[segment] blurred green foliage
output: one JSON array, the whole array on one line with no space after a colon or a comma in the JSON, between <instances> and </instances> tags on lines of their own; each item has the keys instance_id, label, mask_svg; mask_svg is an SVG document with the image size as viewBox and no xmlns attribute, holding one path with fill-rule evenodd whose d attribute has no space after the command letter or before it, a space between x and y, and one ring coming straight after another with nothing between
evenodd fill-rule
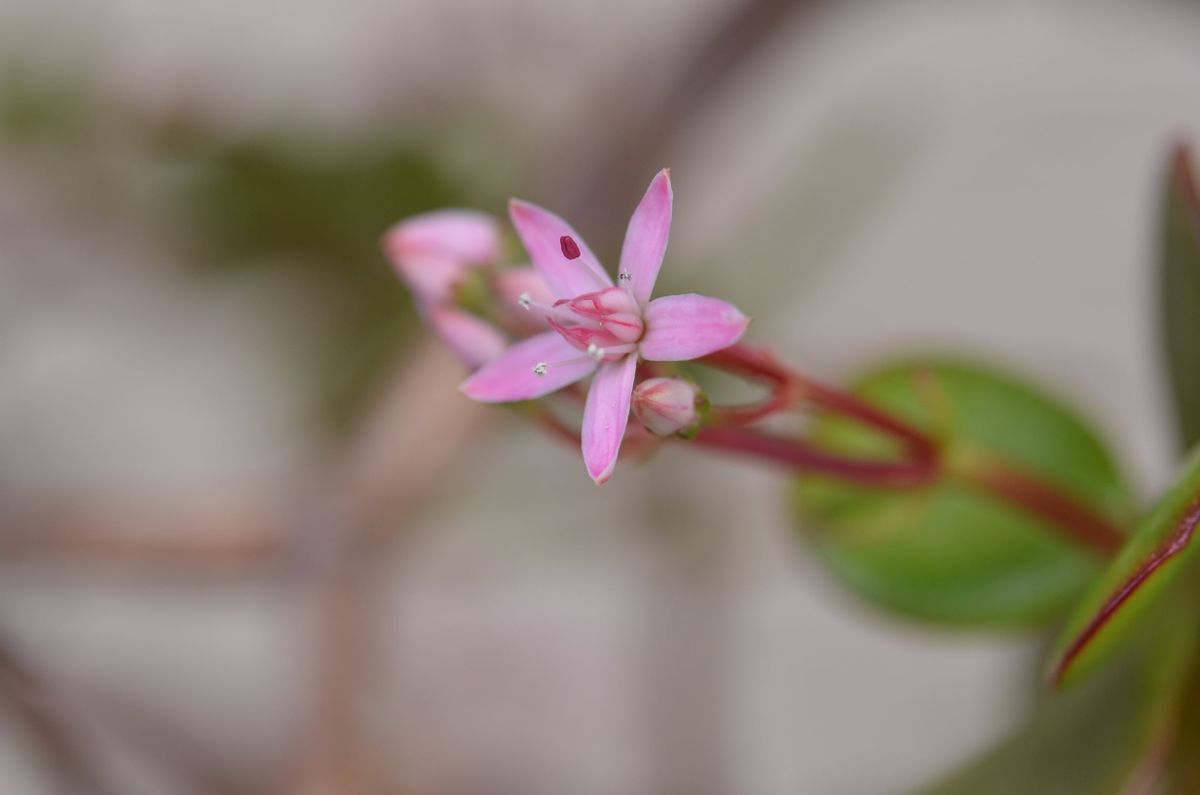
<instances>
[{"instance_id":1,"label":"blurred green foliage","mask_svg":"<svg viewBox=\"0 0 1200 795\"><path fill-rule=\"evenodd\" d=\"M1052 670L1061 670L1063 683L1074 682L1143 642L1143 636L1168 617L1177 601L1190 601L1200 589L1200 571L1196 570L1195 520L1200 483L1200 449L1193 449L1175 481L1139 526L1069 619L1049 662ZM1163 304L1163 337L1170 380L1174 388L1182 444L1191 445L1200 429L1200 246L1200 208L1187 151L1178 147L1173 154L1161 206L1158 273ZM1105 616L1097 631L1085 632ZM1086 644L1077 646L1081 638L1087 638Z\"/></svg>"},{"instance_id":2,"label":"blurred green foliage","mask_svg":"<svg viewBox=\"0 0 1200 795\"><path fill-rule=\"evenodd\" d=\"M293 152L277 143L262 141L212 149L205 140L175 149L177 154L202 165L200 175L179 196L186 248L193 263L214 270L278 265L282 261L302 280L321 291L321 311L305 322L319 323L329 344L324 352L329 415L339 421L353 415L414 327L413 303L380 252L379 241L388 227L400 218L432 208L468 203L466 190L454 184L430 154L408 146L360 149L350 146L333 155L314 156Z\"/></svg>"},{"instance_id":3,"label":"blurred green foliage","mask_svg":"<svg viewBox=\"0 0 1200 795\"><path fill-rule=\"evenodd\" d=\"M79 146L84 144L89 131L94 130L100 114L94 95L81 80L62 73L32 67L18 57L0 60L0 134L6 144L53 143L58 145Z\"/></svg>"},{"instance_id":4,"label":"blurred green foliage","mask_svg":"<svg viewBox=\"0 0 1200 795\"><path fill-rule=\"evenodd\" d=\"M1025 727L992 752L936 786L922 791L921 795L1120 795L1136 792L1152 792L1147 786L1154 780L1166 740L1175 729L1178 718L1178 701L1195 658L1195 624L1182 613L1176 613L1173 624L1160 626L1157 633L1140 646L1129 648L1104 674L1069 692L1057 693L1045 702ZM1195 790L1171 789L1172 795L1187 795Z\"/></svg>"},{"instance_id":5,"label":"blurred green foliage","mask_svg":"<svg viewBox=\"0 0 1200 795\"><path fill-rule=\"evenodd\" d=\"M1200 778L1194 744L1200 733L1200 675L1196 668L1198 625L1194 607L1200 588L1191 544L1136 589L1086 646L1062 683L1068 685L1047 698L1027 726L996 750L923 795L982 795L1023 792L1063 795L1119 795L1130 792L1159 792L1172 795L1192 795ZM1133 575L1178 528L1180 518L1200 490L1200 451L1187 464L1182 475L1139 528L1072 617L1059 648L1050 657L1052 671L1058 668L1064 651L1116 592L1125 590ZM1149 784L1156 781L1164 786L1151 790Z\"/></svg>"},{"instance_id":6,"label":"blurred green foliage","mask_svg":"<svg viewBox=\"0 0 1200 795\"><path fill-rule=\"evenodd\" d=\"M1162 310L1162 338L1182 449L1188 449L1200 440L1200 197L1187 150L1181 147L1176 149L1162 193L1158 255L1160 298Z\"/></svg>"},{"instance_id":7,"label":"blurred green foliage","mask_svg":"<svg viewBox=\"0 0 1200 795\"><path fill-rule=\"evenodd\" d=\"M854 591L884 606L920 618L969 627L1041 625L1063 613L1093 578L1102 563L1095 553L1066 539L1047 523L984 492L954 475L955 462L999 457L1055 483L1107 516L1125 518L1133 513L1132 496L1098 435L1065 406L1014 378L973 365L927 360L902 362L874 370L858 381L858 394L942 438L948 472L934 485L921 489L892 490L867 488L812 475L799 480L797 493L802 522L820 558ZM815 424L812 437L828 450L879 460L895 453L893 441L860 424L828 415Z\"/></svg>"},{"instance_id":8,"label":"blurred green foliage","mask_svg":"<svg viewBox=\"0 0 1200 795\"><path fill-rule=\"evenodd\" d=\"M0 139L7 148L32 147L73 165L70 175L81 183L81 192L119 203L121 191L141 191L139 166L164 166L170 173L187 177L160 180L157 211L140 218L148 237L168 240L179 252L174 262L212 279L256 268L270 268L292 288L312 296L300 338L323 341L311 354L319 361L319 382L311 385L323 419L339 424L352 417L418 326L412 302L381 253L378 243L389 225L406 216L442 206L479 205L478 198L439 161L432 133L409 135L398 121L394 136L383 136L379 129L302 144L304 129L234 141L190 116L185 107L170 118L151 119L108 100L80 73L34 68L15 55L0 65Z\"/></svg>"},{"instance_id":9,"label":"blurred green foliage","mask_svg":"<svg viewBox=\"0 0 1200 795\"><path fill-rule=\"evenodd\" d=\"M1178 592L1178 585L1190 585L1192 590L1200 591L1200 573L1195 569L1196 549L1193 533L1200 529L1188 525L1195 517L1197 496L1200 492L1200 450L1196 450L1183 468L1177 480L1143 521L1073 613L1051 658L1051 669L1058 669L1076 640L1102 611L1106 611L1107 619L1079 653L1071 656L1064 681L1074 680L1129 645L1136 645L1149 624L1156 623ZM1163 562L1152 570L1147 563L1160 557ZM1129 591L1128 584L1138 582L1136 589ZM1120 592L1125 597L1118 601L1114 599Z\"/></svg>"},{"instance_id":10,"label":"blurred green foliage","mask_svg":"<svg viewBox=\"0 0 1200 795\"><path fill-rule=\"evenodd\" d=\"M1065 688L1048 699L1025 729L995 751L923 795L985 795L989 793L1042 792L1070 795L1099 795L1154 791L1168 795L1192 795L1200 785L1200 673L1195 662L1199 629L1194 606L1200 593L1200 571L1196 566L1195 522L1200 484L1200 436L1200 200L1187 150L1178 146L1173 155L1160 209L1158 268L1165 359L1175 402L1181 446L1193 448L1176 481L1142 522L1074 611L1049 659L1048 669Z\"/></svg>"}]
</instances>

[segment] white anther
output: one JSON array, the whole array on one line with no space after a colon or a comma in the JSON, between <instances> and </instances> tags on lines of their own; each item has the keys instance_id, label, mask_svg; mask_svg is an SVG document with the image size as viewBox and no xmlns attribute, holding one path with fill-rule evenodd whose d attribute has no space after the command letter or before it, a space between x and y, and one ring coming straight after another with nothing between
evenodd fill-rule
<instances>
[{"instance_id":1,"label":"white anther","mask_svg":"<svg viewBox=\"0 0 1200 795\"><path fill-rule=\"evenodd\" d=\"M517 302L521 307L527 311L530 310L532 303L532 296L527 292L522 292L518 298Z\"/></svg>"},{"instance_id":2,"label":"white anther","mask_svg":"<svg viewBox=\"0 0 1200 795\"><path fill-rule=\"evenodd\" d=\"M588 356L597 361L602 361L606 353L605 349L599 346L594 343L590 343L586 351Z\"/></svg>"},{"instance_id":3,"label":"white anther","mask_svg":"<svg viewBox=\"0 0 1200 795\"><path fill-rule=\"evenodd\" d=\"M547 362L539 362L531 369L536 376L541 377L545 376L548 371L549 366Z\"/></svg>"},{"instance_id":4,"label":"white anther","mask_svg":"<svg viewBox=\"0 0 1200 795\"><path fill-rule=\"evenodd\" d=\"M618 277L619 281L630 282L632 281L632 276L627 272L621 272Z\"/></svg>"}]
</instances>

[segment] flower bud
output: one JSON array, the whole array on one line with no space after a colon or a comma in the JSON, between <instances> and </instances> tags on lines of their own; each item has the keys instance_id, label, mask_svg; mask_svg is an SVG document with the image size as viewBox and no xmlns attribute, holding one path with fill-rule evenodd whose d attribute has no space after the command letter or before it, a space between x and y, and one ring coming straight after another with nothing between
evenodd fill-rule
<instances>
[{"instance_id":1,"label":"flower bud","mask_svg":"<svg viewBox=\"0 0 1200 795\"><path fill-rule=\"evenodd\" d=\"M689 432L697 426L702 416L702 411L707 402L705 396L695 384L678 378L658 377L645 380L635 387L632 397L632 408L639 421L652 433L663 436Z\"/></svg>"},{"instance_id":2,"label":"flower bud","mask_svg":"<svg viewBox=\"0 0 1200 795\"><path fill-rule=\"evenodd\" d=\"M465 278L467 269L496 261L501 255L501 236L497 221L486 213L470 210L441 210L416 215L393 226L384 237L383 248L397 272L424 305L434 305L446 303L451 300L454 288Z\"/></svg>"}]
</instances>

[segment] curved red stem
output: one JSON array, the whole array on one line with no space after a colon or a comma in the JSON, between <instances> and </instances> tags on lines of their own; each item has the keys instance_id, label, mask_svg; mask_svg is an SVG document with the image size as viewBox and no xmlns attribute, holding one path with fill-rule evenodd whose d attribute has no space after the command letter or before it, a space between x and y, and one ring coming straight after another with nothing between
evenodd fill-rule
<instances>
[{"instance_id":1,"label":"curved red stem","mask_svg":"<svg viewBox=\"0 0 1200 795\"><path fill-rule=\"evenodd\" d=\"M788 367L766 349L741 343L701 359L704 363L765 384L773 391L767 399L749 406L715 409L710 417L717 425L703 429L697 439L700 443L770 459L800 471L819 472L850 481L886 487L909 487L925 485L942 474L953 474L1032 515L1046 520L1067 538L1110 557L1124 542L1124 534L1104 516L1057 486L1004 460L990 459L970 468L956 467L952 473L944 470L940 445L935 437L849 392L824 385ZM877 462L849 459L822 451L806 442L762 435L734 427L803 402L872 427L902 442L910 456L901 462Z\"/></svg>"},{"instance_id":2,"label":"curved red stem","mask_svg":"<svg viewBox=\"0 0 1200 795\"><path fill-rule=\"evenodd\" d=\"M693 442L704 446L740 453L784 464L794 471L817 473L865 485L886 488L914 488L929 484L938 477L938 468L932 459L891 462L871 461L834 455L819 449L802 440L782 438L736 427L708 427L700 430Z\"/></svg>"}]
</instances>

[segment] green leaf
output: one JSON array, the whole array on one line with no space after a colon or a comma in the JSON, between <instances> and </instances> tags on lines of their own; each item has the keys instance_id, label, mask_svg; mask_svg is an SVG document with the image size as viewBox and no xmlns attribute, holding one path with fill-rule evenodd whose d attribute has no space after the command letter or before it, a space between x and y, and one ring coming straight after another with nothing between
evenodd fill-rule
<instances>
[{"instance_id":1,"label":"green leaf","mask_svg":"<svg viewBox=\"0 0 1200 795\"><path fill-rule=\"evenodd\" d=\"M1052 676L1061 683L1074 681L1122 648L1129 645L1143 633L1147 618L1159 612L1196 555L1195 530L1200 521L1200 453L1199 449L1187 460L1177 481L1140 525L1113 562L1099 579L1071 618L1050 660Z\"/></svg>"},{"instance_id":2,"label":"green leaf","mask_svg":"<svg viewBox=\"0 0 1200 795\"><path fill-rule=\"evenodd\" d=\"M1163 199L1160 233L1159 262L1163 324L1163 341L1183 450L1200 441L1200 200L1187 149L1181 146L1175 152Z\"/></svg>"},{"instance_id":3,"label":"green leaf","mask_svg":"<svg viewBox=\"0 0 1200 795\"><path fill-rule=\"evenodd\" d=\"M872 489L816 476L801 477L797 491L802 527L833 572L862 596L901 613L946 623L993 627L1037 625L1063 613L1101 568L1097 554L1062 534L1060 528L986 492L957 474L998 459L1025 469L1118 523L1132 512L1131 495L1099 438L1078 417L1050 398L1010 377L975 366L944 361L911 361L878 369L859 381L858 394L943 438L946 472L933 486L912 490ZM898 455L893 443L876 432L833 416L817 421L812 436L819 445L843 454L879 458Z\"/></svg>"},{"instance_id":4,"label":"green leaf","mask_svg":"<svg viewBox=\"0 0 1200 795\"><path fill-rule=\"evenodd\" d=\"M1187 610L1177 609L1144 644L1126 649L1116 664L1078 688L1055 694L1042 704L1028 725L994 751L938 785L922 791L921 795L1013 795L1017 793L1052 793L1056 795L1116 795L1148 791L1145 786L1157 778L1164 754L1177 728L1178 700L1186 685L1195 650L1195 621Z\"/></svg>"}]
</instances>

